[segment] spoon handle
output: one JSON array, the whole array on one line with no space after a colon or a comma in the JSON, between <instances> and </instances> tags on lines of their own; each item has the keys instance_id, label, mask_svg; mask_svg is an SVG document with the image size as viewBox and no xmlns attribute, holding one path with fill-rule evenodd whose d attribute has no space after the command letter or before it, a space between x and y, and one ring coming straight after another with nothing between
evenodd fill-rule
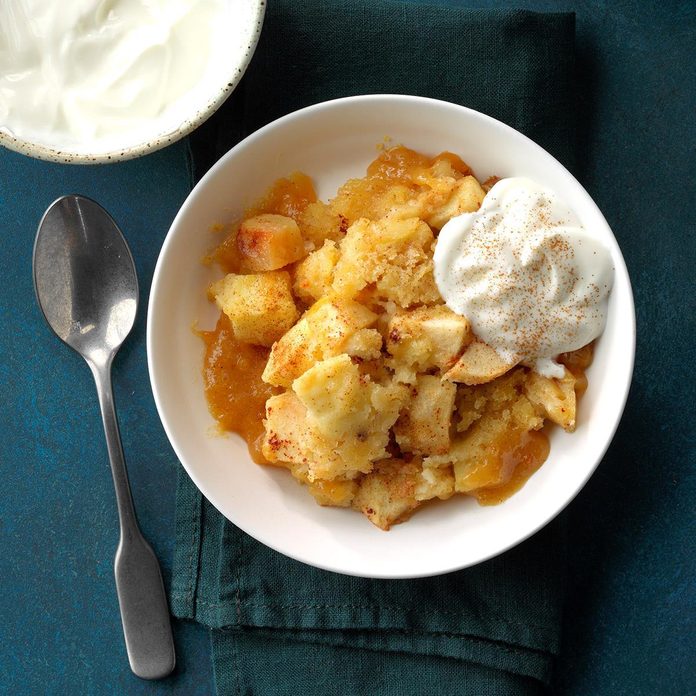
<instances>
[{"instance_id":1,"label":"spoon handle","mask_svg":"<svg viewBox=\"0 0 696 696\"><path fill-rule=\"evenodd\" d=\"M99 400L116 494L120 525L120 539L115 558L115 579L126 646L131 669L139 677L146 679L160 679L171 673L175 665L175 653L167 601L158 561L151 547L140 531L134 509L122 447L111 385L111 359L104 364L89 363L95 379Z\"/></svg>"}]
</instances>

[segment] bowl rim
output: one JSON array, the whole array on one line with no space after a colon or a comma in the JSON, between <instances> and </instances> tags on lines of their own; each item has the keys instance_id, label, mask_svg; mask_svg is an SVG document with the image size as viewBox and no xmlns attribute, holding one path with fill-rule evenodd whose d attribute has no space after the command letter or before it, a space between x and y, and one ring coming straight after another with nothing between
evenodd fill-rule
<instances>
[{"instance_id":1,"label":"bowl rim","mask_svg":"<svg viewBox=\"0 0 696 696\"><path fill-rule=\"evenodd\" d=\"M148 370L155 404L167 437L181 465L203 496L230 522L266 546L290 558L320 569L358 577L381 579L409 579L437 576L474 566L502 554L525 541L554 520L577 496L600 464L613 440L623 415L633 379L636 345L636 328L635 305L630 276L616 237L601 211L587 191L569 170L547 151L526 135L501 121L479 111L448 101L421 96L387 93L378 93L337 98L321 102L296 110L278 118L250 134L221 156L192 189L172 222L161 248L153 275L148 302L146 337ZM550 158L568 174L605 225L616 244L616 275L620 274L625 278L628 306L622 308L631 327L626 346L631 352L625 356L626 371L620 401L609 434L591 465L587 465L585 474L573 492L546 517L523 534L495 548L473 561L450 561L425 571L367 574L328 563L323 563L300 552L291 553L275 544L273 539L251 530L222 510L222 497L207 488L194 471L186 465L177 445L177 438L172 431L165 415L166 410L159 393L153 357L153 307L157 301L160 278L169 247L186 209L198 194L242 147L248 147L278 126L307 115L340 107L344 104L363 102L390 102L395 101L409 102L450 107L464 112L470 117L482 119L523 139L529 147Z\"/></svg>"},{"instance_id":2,"label":"bowl rim","mask_svg":"<svg viewBox=\"0 0 696 696\"><path fill-rule=\"evenodd\" d=\"M218 110L235 89L244 75L255 52L262 30L266 7L266 0L246 0L255 3L255 10L250 38L245 47L244 57L241 63L234 66L224 83L203 106L190 116L175 130L157 133L150 140L99 154L78 153L64 148L59 148L18 137L4 129L0 129L0 145L17 153L48 162L67 164L107 164L131 160L164 148L180 140L201 125Z\"/></svg>"}]
</instances>

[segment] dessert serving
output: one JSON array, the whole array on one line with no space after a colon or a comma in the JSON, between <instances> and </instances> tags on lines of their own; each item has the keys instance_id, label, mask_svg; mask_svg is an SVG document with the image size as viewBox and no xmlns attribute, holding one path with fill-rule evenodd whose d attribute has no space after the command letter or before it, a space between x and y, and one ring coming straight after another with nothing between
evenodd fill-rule
<instances>
[{"instance_id":1,"label":"dessert serving","mask_svg":"<svg viewBox=\"0 0 696 696\"><path fill-rule=\"evenodd\" d=\"M425 502L464 493L484 504L500 503L519 489L547 458L550 446L544 429L547 422L574 431L577 399L586 388L585 371L592 359L592 342L603 330L613 271L608 251L582 227L573 213L550 191L523 177L479 182L462 159L446 151L432 158L400 146L383 150L368 168L365 178L347 180L329 202L318 201L311 179L298 172L280 180L228 230L207 259L226 274L209 287L209 296L221 310L215 329L199 332L206 345L204 373L207 404L222 428L245 437L254 461L286 468L323 505L354 507L383 529L405 520Z\"/></svg>"}]
</instances>

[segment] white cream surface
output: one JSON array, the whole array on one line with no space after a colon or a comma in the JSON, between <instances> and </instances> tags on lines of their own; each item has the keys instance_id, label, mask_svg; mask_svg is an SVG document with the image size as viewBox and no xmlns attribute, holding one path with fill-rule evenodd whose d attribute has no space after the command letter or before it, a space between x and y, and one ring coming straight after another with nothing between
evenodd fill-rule
<instances>
[{"instance_id":1,"label":"white cream surface","mask_svg":"<svg viewBox=\"0 0 696 696\"><path fill-rule=\"evenodd\" d=\"M191 109L191 100L201 102L223 88L226 74L236 58L234 53L245 49L245 37L236 35L247 26L245 4L218 0L3 0L0 9L0 128L11 135L58 149L97 154L113 150L153 135L152 120L161 121L162 133L174 132ZM233 16L232 5L239 6L240 17Z\"/></svg>"},{"instance_id":2,"label":"white cream surface","mask_svg":"<svg viewBox=\"0 0 696 696\"><path fill-rule=\"evenodd\" d=\"M463 214L448 221L440 232L434 253L435 281L448 307L469 320L477 337L492 346L504 360L515 363L523 362L547 377L562 377L565 369L555 361L558 355L584 346L602 333L606 321L608 298L613 282L614 269L610 253L604 244L585 229L576 215L554 192L527 178L516 177L501 180L493 186L477 212Z\"/></svg>"}]
</instances>

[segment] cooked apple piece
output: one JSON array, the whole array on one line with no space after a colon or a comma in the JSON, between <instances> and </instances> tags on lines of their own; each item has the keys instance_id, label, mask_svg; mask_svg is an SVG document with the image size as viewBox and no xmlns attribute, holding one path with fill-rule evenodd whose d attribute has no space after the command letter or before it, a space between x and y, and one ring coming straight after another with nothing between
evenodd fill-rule
<instances>
[{"instance_id":1,"label":"cooked apple piece","mask_svg":"<svg viewBox=\"0 0 696 696\"><path fill-rule=\"evenodd\" d=\"M504 361L493 348L482 342L476 340L469 344L453 367L445 373L444 379L469 385L475 385L487 383L504 374L515 365Z\"/></svg>"},{"instance_id":2,"label":"cooked apple piece","mask_svg":"<svg viewBox=\"0 0 696 696\"><path fill-rule=\"evenodd\" d=\"M415 384L410 390L412 395L394 426L393 431L397 442L402 451L424 454L443 454L448 451L450 444L450 425L456 392L456 384L449 382L444 382L437 376L419 375Z\"/></svg>"},{"instance_id":3,"label":"cooked apple piece","mask_svg":"<svg viewBox=\"0 0 696 696\"><path fill-rule=\"evenodd\" d=\"M542 433L531 431L523 434L516 447L508 456L515 461L515 467L510 477L501 486L484 487L471 491L471 495L475 496L481 505L496 505L501 503L521 488L526 482L541 466L546 460L550 450L548 438Z\"/></svg>"},{"instance_id":4,"label":"cooked apple piece","mask_svg":"<svg viewBox=\"0 0 696 696\"><path fill-rule=\"evenodd\" d=\"M282 271L243 275L229 274L210 286L209 292L221 310L229 317L235 337L240 341L269 347L288 331L299 315L291 292L289 273Z\"/></svg>"},{"instance_id":5,"label":"cooked apple piece","mask_svg":"<svg viewBox=\"0 0 696 696\"><path fill-rule=\"evenodd\" d=\"M290 217L274 214L261 214L243 221L240 225L236 240L243 267L251 271L267 271L279 269L304 257L306 253L304 243L297 223Z\"/></svg>"},{"instance_id":6,"label":"cooked apple piece","mask_svg":"<svg viewBox=\"0 0 696 696\"><path fill-rule=\"evenodd\" d=\"M318 361L343 353L345 343L355 332L368 327L375 322L377 315L359 303L342 298L327 297L320 300L307 310L303 317L282 336L272 348L262 379L271 385L289 387L293 381Z\"/></svg>"},{"instance_id":7,"label":"cooked apple piece","mask_svg":"<svg viewBox=\"0 0 696 696\"><path fill-rule=\"evenodd\" d=\"M477 489L495 487L509 482L519 464L530 465L530 474L536 467L533 463L541 464L549 450L538 446L540 442L546 442L546 438L535 432L543 423L543 419L535 413L534 408L525 395L517 392L519 378L504 376L500 385L494 382L486 386L490 391L483 413L467 430L465 434L454 439L446 454L430 456L424 459L423 469L453 466L456 491L467 493Z\"/></svg>"},{"instance_id":8,"label":"cooked apple piece","mask_svg":"<svg viewBox=\"0 0 696 696\"><path fill-rule=\"evenodd\" d=\"M584 346L574 351L564 353L558 356L558 361L574 374L578 374L588 369L592 362L594 351L594 342L590 342Z\"/></svg>"},{"instance_id":9,"label":"cooked apple piece","mask_svg":"<svg viewBox=\"0 0 696 696\"><path fill-rule=\"evenodd\" d=\"M332 480L338 478L349 478L359 473L369 472L372 468L372 464L368 458L354 459L347 463L329 441L317 431L306 408L293 392L285 392L269 399L266 404L265 435L262 445L262 453L269 462L279 464L287 463L296 478L305 482L311 482L317 480Z\"/></svg>"},{"instance_id":10,"label":"cooked apple piece","mask_svg":"<svg viewBox=\"0 0 696 696\"><path fill-rule=\"evenodd\" d=\"M302 463L306 457L306 452L312 443L313 437L306 419L306 409L293 393L285 392L269 398L266 403L265 435L262 447L262 453L269 462Z\"/></svg>"},{"instance_id":11,"label":"cooked apple piece","mask_svg":"<svg viewBox=\"0 0 696 696\"><path fill-rule=\"evenodd\" d=\"M415 497L420 469L419 464L414 461L408 463L398 459L386 459L376 463L372 472L363 477L352 503L353 507L361 511L379 528L387 530L394 524L403 520L421 504Z\"/></svg>"},{"instance_id":12,"label":"cooked apple piece","mask_svg":"<svg viewBox=\"0 0 696 696\"><path fill-rule=\"evenodd\" d=\"M291 328L272 346L270 354L262 375L263 381L274 386L290 387L293 380L309 368L322 357L322 353L313 336L310 324L306 318L302 318Z\"/></svg>"},{"instance_id":13,"label":"cooked apple piece","mask_svg":"<svg viewBox=\"0 0 696 696\"><path fill-rule=\"evenodd\" d=\"M399 385L384 385L376 384L363 375L348 355L342 354L318 363L293 382L293 390L307 410L309 420L313 427L346 462L381 459L387 456L386 447L389 440L389 431L395 422L407 396L407 389Z\"/></svg>"},{"instance_id":14,"label":"cooked apple piece","mask_svg":"<svg viewBox=\"0 0 696 696\"><path fill-rule=\"evenodd\" d=\"M461 214L478 210L485 196L485 192L474 176L467 176L453 182L449 195L443 202L432 209L429 215L424 220L432 227L439 230L452 218Z\"/></svg>"},{"instance_id":15,"label":"cooked apple piece","mask_svg":"<svg viewBox=\"0 0 696 696\"><path fill-rule=\"evenodd\" d=\"M545 377L535 372L531 372L528 376L524 386L525 392L530 402L539 408L545 416L562 427L569 432L574 432L576 421L576 404L575 377L567 368L562 379L558 379Z\"/></svg>"},{"instance_id":16,"label":"cooked apple piece","mask_svg":"<svg viewBox=\"0 0 696 696\"><path fill-rule=\"evenodd\" d=\"M412 383L414 372L423 372L433 367L443 370L450 368L456 361L463 348L473 338L469 323L466 318L453 312L443 304L431 307L423 307L396 315L390 319L387 329L387 350L394 358L392 366L400 379Z\"/></svg>"},{"instance_id":17,"label":"cooked apple piece","mask_svg":"<svg viewBox=\"0 0 696 696\"><path fill-rule=\"evenodd\" d=\"M510 423L494 418L484 417L473 425L465 436L453 443L447 458L453 466L456 492L468 492L478 488L499 485L508 480L514 471L514 459L504 456L505 451L514 449L515 443L524 435L523 431L510 429Z\"/></svg>"}]
</instances>

